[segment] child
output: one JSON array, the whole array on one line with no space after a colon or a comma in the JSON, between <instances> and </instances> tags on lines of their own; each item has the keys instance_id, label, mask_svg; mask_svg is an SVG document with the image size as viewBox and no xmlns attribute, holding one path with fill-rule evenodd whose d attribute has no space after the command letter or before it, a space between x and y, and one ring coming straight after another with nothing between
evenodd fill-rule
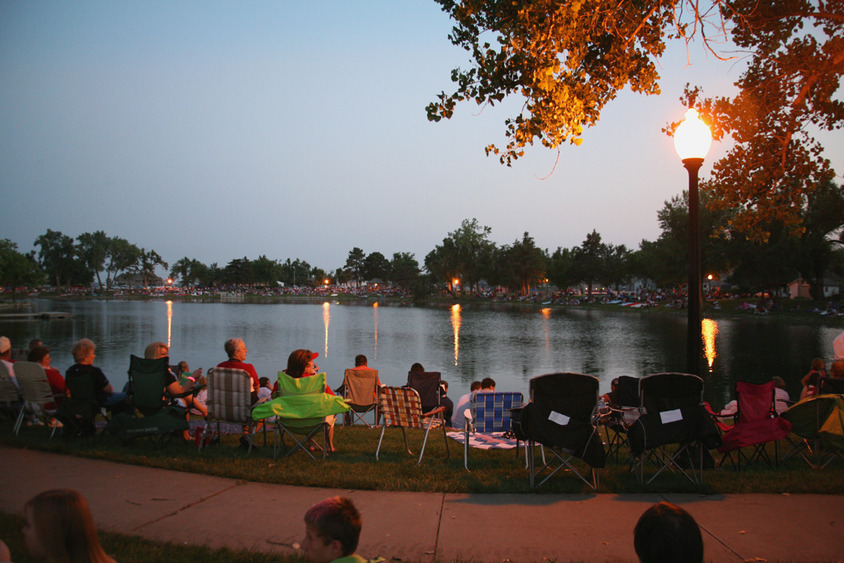
<instances>
[{"instance_id":1,"label":"child","mask_svg":"<svg viewBox=\"0 0 844 563\"><path fill-rule=\"evenodd\" d=\"M272 393L272 389L270 386L270 381L268 377L260 377L259 380L258 399L257 403L263 403L271 399Z\"/></svg>"},{"instance_id":2,"label":"child","mask_svg":"<svg viewBox=\"0 0 844 563\"><path fill-rule=\"evenodd\" d=\"M801 400L807 397L815 396L817 393L818 378L826 376L824 360L821 358L816 358L812 360L810 372L800 381L803 386L800 398Z\"/></svg>"},{"instance_id":3,"label":"child","mask_svg":"<svg viewBox=\"0 0 844 563\"><path fill-rule=\"evenodd\" d=\"M787 410L792 402L788 393L785 389L786 385L784 379L778 376L774 376L772 379L775 384L775 407L778 415Z\"/></svg>"},{"instance_id":4,"label":"child","mask_svg":"<svg viewBox=\"0 0 844 563\"><path fill-rule=\"evenodd\" d=\"M89 561L93 563L115 563L101 548L91 512L85 498L75 490L63 489L45 491L29 500L25 506L26 523L22 531L29 554L38 560L51 561Z\"/></svg>"},{"instance_id":5,"label":"child","mask_svg":"<svg viewBox=\"0 0 844 563\"><path fill-rule=\"evenodd\" d=\"M306 559L312 563L363 563L365 559L354 553L357 548L362 524L360 515L350 499L337 496L320 502L311 507L306 513L304 518L306 525L306 535L302 542L301 548Z\"/></svg>"}]
</instances>

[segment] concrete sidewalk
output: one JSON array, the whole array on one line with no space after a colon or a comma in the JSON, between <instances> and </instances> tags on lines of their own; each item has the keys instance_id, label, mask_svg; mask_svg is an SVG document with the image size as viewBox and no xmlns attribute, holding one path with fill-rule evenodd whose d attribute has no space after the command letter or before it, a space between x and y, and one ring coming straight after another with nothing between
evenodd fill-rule
<instances>
[{"instance_id":1,"label":"concrete sidewalk","mask_svg":"<svg viewBox=\"0 0 844 563\"><path fill-rule=\"evenodd\" d=\"M53 488L77 488L88 500L99 528L162 541L182 542L289 554L304 535L303 514L312 504L332 495L351 496L365 520L358 553L367 557L379 556L412 561L538 561L542 560L635 561L632 530L641 513L652 503L665 500L681 505L691 513L702 528L706 561L788 560L793 561L844 561L844 495L704 495L654 494L628 495L514 495L415 493L326 489L264 484L134 466L19 449L0 447L0 511L21 514L25 502L40 491Z\"/></svg>"}]
</instances>

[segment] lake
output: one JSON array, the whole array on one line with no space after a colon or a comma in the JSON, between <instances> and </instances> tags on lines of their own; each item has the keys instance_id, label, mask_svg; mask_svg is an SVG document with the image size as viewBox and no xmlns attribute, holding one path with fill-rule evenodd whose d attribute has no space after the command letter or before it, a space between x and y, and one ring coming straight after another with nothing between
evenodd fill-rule
<instances>
[{"instance_id":1,"label":"lake","mask_svg":"<svg viewBox=\"0 0 844 563\"><path fill-rule=\"evenodd\" d=\"M0 333L11 338L15 349L25 347L31 338L40 337L52 350L53 365L63 372L73 363L69 350L73 342L86 336L98 343L96 365L102 368L117 389L126 382L130 354L142 355L146 344L158 340L171 343L171 363L186 359L192 369L212 367L227 358L222 345L230 336L243 338L249 351L247 361L255 365L259 375L275 380L277 372L285 368L288 354L296 348L308 348L320 354L316 362L334 388L341 383L344 369L353 366L355 354L365 354L385 384L402 385L411 364L419 361L428 371L440 371L450 384L449 394L454 400L467 391L471 381L492 376L499 390L527 391L529 378L561 370L597 375L603 392L608 390L613 377L685 370L686 317L649 310L627 311L569 308L504 307L490 304L430 307L409 307L376 302L349 304L331 300L322 303L278 304L207 303L148 301L92 300L70 301L37 299L32 302L34 312L59 311L72 313L68 320L0 320ZM778 374L785 379L791 398L799 396L800 381L815 356L830 359L833 339L842 332L840 326L829 326L807 319L804 323L748 314L747 318L704 319L704 347L709 367L704 376L707 399L718 409L731 399L736 379L763 382Z\"/></svg>"}]
</instances>

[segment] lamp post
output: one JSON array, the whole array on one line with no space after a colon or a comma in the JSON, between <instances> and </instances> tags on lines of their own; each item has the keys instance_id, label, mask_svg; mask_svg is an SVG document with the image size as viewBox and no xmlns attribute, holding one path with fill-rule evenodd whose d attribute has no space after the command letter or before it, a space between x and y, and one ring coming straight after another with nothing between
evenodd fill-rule
<instances>
[{"instance_id":1,"label":"lamp post","mask_svg":"<svg viewBox=\"0 0 844 563\"><path fill-rule=\"evenodd\" d=\"M702 343L701 318L702 295L701 290L701 265L700 218L698 184L698 172L710 147L712 139L711 131L700 119L696 110L691 108L686 111L684 120L674 132L674 142L676 150L688 172L689 180L688 210L689 216L689 268L687 290L688 298L687 345L687 373L699 375Z\"/></svg>"}]
</instances>

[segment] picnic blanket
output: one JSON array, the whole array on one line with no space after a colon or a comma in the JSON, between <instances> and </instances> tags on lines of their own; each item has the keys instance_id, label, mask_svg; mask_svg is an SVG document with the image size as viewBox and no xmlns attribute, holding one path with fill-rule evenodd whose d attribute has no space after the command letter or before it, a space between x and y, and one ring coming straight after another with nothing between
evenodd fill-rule
<instances>
[{"instance_id":1,"label":"picnic blanket","mask_svg":"<svg viewBox=\"0 0 844 563\"><path fill-rule=\"evenodd\" d=\"M492 432L490 433L475 433L469 435L469 445L474 448L485 450L494 449L512 449L517 447L517 439L504 438L504 432ZM447 436L462 444L464 443L464 432L460 431L447 432Z\"/></svg>"}]
</instances>

